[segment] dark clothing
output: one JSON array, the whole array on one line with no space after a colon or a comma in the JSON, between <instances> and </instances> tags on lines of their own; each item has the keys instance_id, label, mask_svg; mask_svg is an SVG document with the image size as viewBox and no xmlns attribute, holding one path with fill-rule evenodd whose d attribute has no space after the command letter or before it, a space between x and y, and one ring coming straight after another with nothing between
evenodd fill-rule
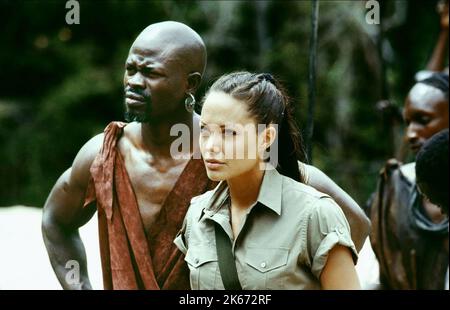
<instances>
[{"instance_id":1,"label":"dark clothing","mask_svg":"<svg viewBox=\"0 0 450 310\"><path fill-rule=\"evenodd\" d=\"M396 160L389 160L380 173L377 192L373 196L367 211L372 222L371 243L380 265L380 282L384 289L444 289L444 280L448 265L448 250L445 246L448 241L448 220L435 225L428 217L423 207L422 196L418 193L415 182L414 164L409 164L408 177Z\"/></svg>"},{"instance_id":2,"label":"dark clothing","mask_svg":"<svg viewBox=\"0 0 450 310\"><path fill-rule=\"evenodd\" d=\"M104 289L189 289L189 271L184 260L184 255L178 250L173 241L181 227L189 204L192 197L199 195L212 188L215 184L208 179L202 160L191 159L163 203L160 213L150 231L146 234L135 195L122 156L117 148L117 143L122 134L126 123L112 122L105 129L103 146L90 168L91 178L87 191L84 206L96 200L98 213L100 250L102 265Z\"/></svg>"}]
</instances>

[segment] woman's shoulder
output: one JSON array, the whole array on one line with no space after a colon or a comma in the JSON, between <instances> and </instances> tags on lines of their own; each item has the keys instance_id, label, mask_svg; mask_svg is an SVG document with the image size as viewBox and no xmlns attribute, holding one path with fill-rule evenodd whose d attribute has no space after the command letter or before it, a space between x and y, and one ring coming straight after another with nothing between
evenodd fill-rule
<instances>
[{"instance_id":1,"label":"woman's shoulder","mask_svg":"<svg viewBox=\"0 0 450 310\"><path fill-rule=\"evenodd\" d=\"M343 212L331 196L316 189L306 184L298 182L288 177L283 177L283 200L285 205L297 207L301 205L306 214L310 214L314 213L321 214L334 214Z\"/></svg>"},{"instance_id":2,"label":"woman's shoulder","mask_svg":"<svg viewBox=\"0 0 450 310\"><path fill-rule=\"evenodd\" d=\"M288 177L282 175L283 181L283 194L287 194L294 195L298 199L304 199L311 200L315 201L324 198L332 198L327 194L322 192L307 184L299 182Z\"/></svg>"},{"instance_id":3,"label":"woman's shoulder","mask_svg":"<svg viewBox=\"0 0 450 310\"><path fill-rule=\"evenodd\" d=\"M190 201L190 205L189 209L196 210L201 210L205 207L206 207L208 203L212 197L213 193L214 193L215 189L212 189L200 195L193 197Z\"/></svg>"},{"instance_id":4,"label":"woman's shoulder","mask_svg":"<svg viewBox=\"0 0 450 310\"><path fill-rule=\"evenodd\" d=\"M188 226L189 226L192 220L199 219L204 209L208 204L209 201L213 194L214 190L211 190L199 195L191 198L190 203L190 204L186 213L185 220Z\"/></svg>"}]
</instances>

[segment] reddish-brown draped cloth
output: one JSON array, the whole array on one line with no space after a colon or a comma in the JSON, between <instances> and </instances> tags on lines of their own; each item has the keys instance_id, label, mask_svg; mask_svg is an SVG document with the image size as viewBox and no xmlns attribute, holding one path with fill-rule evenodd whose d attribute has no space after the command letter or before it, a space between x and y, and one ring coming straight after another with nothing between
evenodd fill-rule
<instances>
[{"instance_id":1,"label":"reddish-brown draped cloth","mask_svg":"<svg viewBox=\"0 0 450 310\"><path fill-rule=\"evenodd\" d=\"M102 265L104 289L189 289L189 272L182 254L173 243L175 237L181 226L191 198L201 194L215 186L207 177L203 162L198 159L191 159L188 163L171 191L165 199L158 217L148 233L146 234L134 192L121 155L116 146L127 123L112 122L105 129L103 146L90 168L91 178L87 189L84 207L96 200L98 213L100 250Z\"/></svg>"}]
</instances>

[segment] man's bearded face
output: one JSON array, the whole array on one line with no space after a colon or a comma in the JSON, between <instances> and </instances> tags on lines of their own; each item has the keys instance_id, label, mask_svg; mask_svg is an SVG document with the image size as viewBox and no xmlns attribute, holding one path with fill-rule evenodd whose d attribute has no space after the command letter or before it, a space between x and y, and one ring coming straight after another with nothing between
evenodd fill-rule
<instances>
[{"instance_id":1,"label":"man's bearded face","mask_svg":"<svg viewBox=\"0 0 450 310\"><path fill-rule=\"evenodd\" d=\"M152 104L150 95L149 95L148 91L128 86L125 89L125 103L124 101L125 108L124 119L128 122L139 122L144 123L149 121Z\"/></svg>"}]
</instances>

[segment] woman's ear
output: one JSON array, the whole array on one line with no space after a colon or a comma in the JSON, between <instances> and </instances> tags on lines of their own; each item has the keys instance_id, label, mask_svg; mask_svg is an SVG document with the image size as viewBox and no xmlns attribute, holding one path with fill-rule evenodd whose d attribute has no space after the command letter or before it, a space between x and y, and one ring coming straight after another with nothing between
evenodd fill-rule
<instances>
[{"instance_id":1,"label":"woman's ear","mask_svg":"<svg viewBox=\"0 0 450 310\"><path fill-rule=\"evenodd\" d=\"M277 131L274 125L273 124L269 124L260 135L259 139L260 141L259 145L260 147L260 151L264 151L268 148L273 144L275 140L277 135Z\"/></svg>"}]
</instances>

